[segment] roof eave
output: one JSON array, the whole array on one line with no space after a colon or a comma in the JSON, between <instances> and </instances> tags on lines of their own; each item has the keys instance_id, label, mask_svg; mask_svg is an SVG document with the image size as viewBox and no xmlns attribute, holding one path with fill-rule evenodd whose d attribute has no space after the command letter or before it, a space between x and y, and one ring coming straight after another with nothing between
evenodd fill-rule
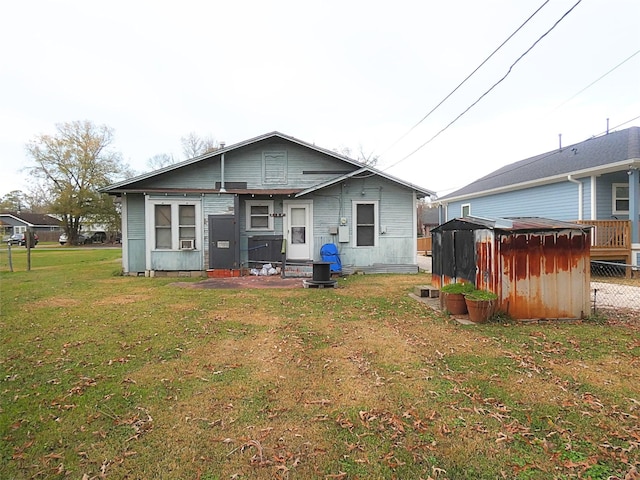
<instances>
[{"instance_id":1,"label":"roof eave","mask_svg":"<svg viewBox=\"0 0 640 480\"><path fill-rule=\"evenodd\" d=\"M497 194L515 191L553 183L558 183L566 180L568 176L581 178L596 175L601 175L631 168L640 168L640 158L636 159L630 159L606 165L573 171L539 179L476 192L462 195L449 197L437 200L439 204L444 204Z\"/></svg>"}]
</instances>

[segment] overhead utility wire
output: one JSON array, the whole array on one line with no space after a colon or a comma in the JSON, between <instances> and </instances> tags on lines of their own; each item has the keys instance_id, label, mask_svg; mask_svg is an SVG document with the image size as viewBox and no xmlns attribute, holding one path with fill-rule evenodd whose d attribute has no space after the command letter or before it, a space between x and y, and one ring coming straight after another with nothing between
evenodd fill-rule
<instances>
[{"instance_id":1,"label":"overhead utility wire","mask_svg":"<svg viewBox=\"0 0 640 480\"><path fill-rule=\"evenodd\" d=\"M547 0L532 14L505 40L484 60L460 83L446 96L434 107L420 120L383 152L383 155L400 142L433 113L460 88L464 84L489 60L517 33L545 6L551 1Z\"/></svg>"},{"instance_id":2,"label":"overhead utility wire","mask_svg":"<svg viewBox=\"0 0 640 480\"><path fill-rule=\"evenodd\" d=\"M546 154L542 154L537 157L532 157L530 162L522 163L524 160L519 162L510 168L505 169L501 169L497 172L485 176L471 183L474 183L495 178L508 173L511 173L522 168L527 167L557 154L562 151L578 145L591 139L600 137L609 134L611 130L613 130L632 122L640 118L640 116L636 116L609 129L594 135L587 139L564 147L560 150L556 149L551 151ZM455 186L452 190L456 189Z\"/></svg>"},{"instance_id":3,"label":"overhead utility wire","mask_svg":"<svg viewBox=\"0 0 640 480\"><path fill-rule=\"evenodd\" d=\"M504 81L518 62L525 56L545 37L570 13L580 4L582 0L578 0L568 11L564 13L560 19L559 19L522 54L509 68L505 75L495 83L474 102L448 124L428 140L413 151L404 157L383 169L386 170L393 167L407 159L416 153L437 138L440 134L444 132L478 103L489 93L503 81Z\"/></svg>"},{"instance_id":4,"label":"overhead utility wire","mask_svg":"<svg viewBox=\"0 0 640 480\"><path fill-rule=\"evenodd\" d=\"M617 65L582 89L571 97L553 109L552 112L557 110L595 84L624 64L631 59L640 52L640 50L638 50Z\"/></svg>"}]
</instances>

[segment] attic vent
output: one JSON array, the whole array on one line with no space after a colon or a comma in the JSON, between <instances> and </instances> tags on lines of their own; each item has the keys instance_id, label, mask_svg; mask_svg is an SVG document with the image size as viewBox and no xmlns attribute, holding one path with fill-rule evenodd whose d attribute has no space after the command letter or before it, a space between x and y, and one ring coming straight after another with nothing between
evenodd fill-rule
<instances>
[{"instance_id":1,"label":"attic vent","mask_svg":"<svg viewBox=\"0 0 640 480\"><path fill-rule=\"evenodd\" d=\"M287 151L265 151L263 154L263 184L287 184Z\"/></svg>"}]
</instances>

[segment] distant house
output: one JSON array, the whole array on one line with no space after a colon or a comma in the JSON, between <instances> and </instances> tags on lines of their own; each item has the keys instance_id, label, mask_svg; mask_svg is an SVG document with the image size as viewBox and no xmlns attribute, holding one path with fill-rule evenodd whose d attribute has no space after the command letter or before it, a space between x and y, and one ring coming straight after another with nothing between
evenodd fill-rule
<instances>
[{"instance_id":1,"label":"distant house","mask_svg":"<svg viewBox=\"0 0 640 480\"><path fill-rule=\"evenodd\" d=\"M544 217L564 221L574 221L593 225L591 258L620 261L640 266L640 127L633 127L614 132L516 162L501 168L438 200L445 221L460 217L470 216L492 218L517 217Z\"/></svg>"},{"instance_id":2,"label":"distant house","mask_svg":"<svg viewBox=\"0 0 640 480\"><path fill-rule=\"evenodd\" d=\"M13 212L0 212L0 225L2 225L4 235L9 235L21 233L25 233L29 227L35 233L39 235L42 239L47 236L47 232L54 232L49 234L52 240L61 230L61 225L59 220L49 215L44 214Z\"/></svg>"},{"instance_id":3,"label":"distant house","mask_svg":"<svg viewBox=\"0 0 640 480\"><path fill-rule=\"evenodd\" d=\"M337 153L277 132L271 132L107 187L103 191L122 199L123 269L129 274L161 275L171 271L198 275L206 270L235 271L281 261L288 265L303 264L321 260L320 248L329 242L337 246L343 270L417 272L417 199L433 196L434 192L403 181Z\"/></svg>"}]
</instances>

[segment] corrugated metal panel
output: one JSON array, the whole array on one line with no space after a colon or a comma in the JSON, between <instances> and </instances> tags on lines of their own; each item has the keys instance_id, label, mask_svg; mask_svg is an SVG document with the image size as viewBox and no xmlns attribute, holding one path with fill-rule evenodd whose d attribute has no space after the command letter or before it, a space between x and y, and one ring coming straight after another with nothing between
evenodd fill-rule
<instances>
[{"instance_id":1,"label":"corrugated metal panel","mask_svg":"<svg viewBox=\"0 0 640 480\"><path fill-rule=\"evenodd\" d=\"M590 306L589 284L590 278L590 234L574 225L564 229L558 229L562 222L543 219L514 219L514 231L497 231L487 228L479 228L472 231L443 230L434 234L433 269L433 282L439 287L456 281L465 280L475 283L477 288L493 291L499 296L499 308L517 319L534 319L581 318L588 315ZM470 249L475 253L475 278L462 277L462 271L455 267L461 256L467 256ZM536 225L543 227L538 231L527 231ZM515 230L517 225L523 230Z\"/></svg>"},{"instance_id":2,"label":"corrugated metal panel","mask_svg":"<svg viewBox=\"0 0 640 480\"><path fill-rule=\"evenodd\" d=\"M499 251L498 271L501 276L497 285L502 308L515 318L521 319L536 318L581 318L589 314L589 261L590 249L589 234L572 230L566 230L557 232L535 233L522 233L511 235L502 235L497 239Z\"/></svg>"}]
</instances>

